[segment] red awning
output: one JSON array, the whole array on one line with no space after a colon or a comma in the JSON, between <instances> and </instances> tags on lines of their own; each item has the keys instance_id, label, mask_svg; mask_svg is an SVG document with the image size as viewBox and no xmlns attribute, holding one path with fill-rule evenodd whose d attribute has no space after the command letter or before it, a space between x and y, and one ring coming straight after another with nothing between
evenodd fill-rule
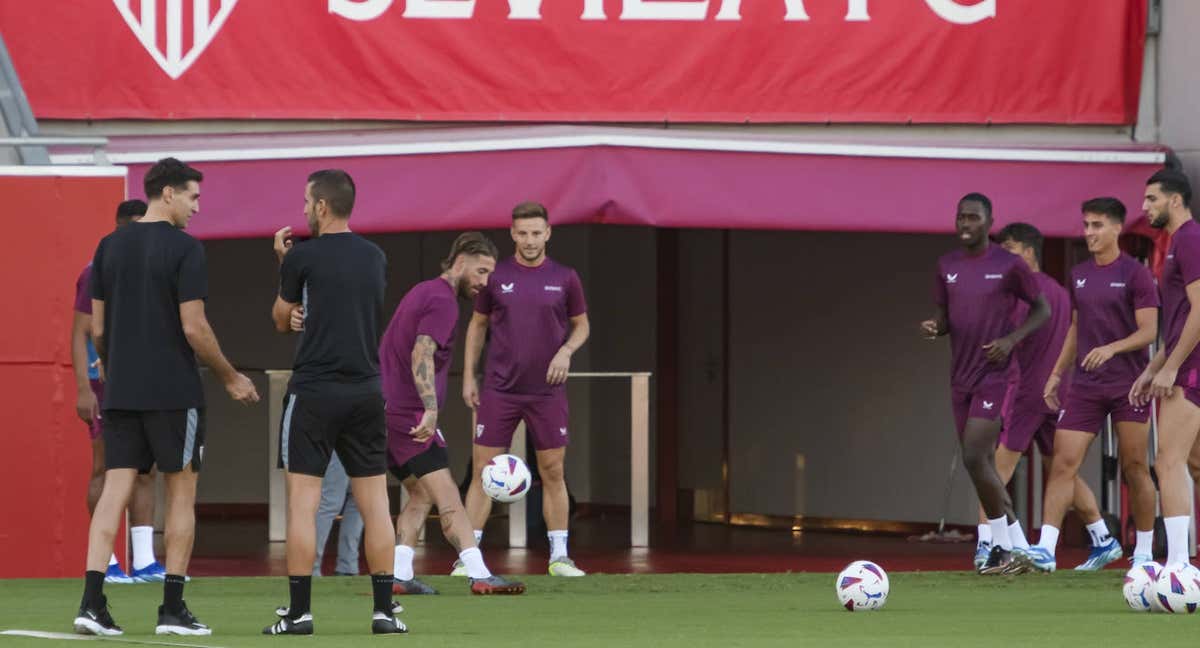
<instances>
[{"instance_id":1,"label":"red awning","mask_svg":"<svg viewBox=\"0 0 1200 648\"><path fill-rule=\"evenodd\" d=\"M200 211L189 230L201 238L266 237L285 224L302 229L303 186L310 171L332 167L343 168L354 176L359 191L351 226L364 233L508 227L511 207L522 200L546 203L555 224L598 223L668 227L844 231L945 232L952 228L955 202L965 193L978 190L992 198L997 222L1030 221L1050 237L1079 235L1079 205L1085 199L1105 195L1119 197L1134 215L1139 212L1145 179L1164 163L1166 149L1157 146L997 147L902 145L855 142L817 142L787 137L723 133L589 127L512 127L382 131L310 134L119 138L108 149L113 163L129 165L130 194L136 196L148 164L165 155L177 156L205 172ZM86 154L59 154L55 162L83 162Z\"/></svg>"}]
</instances>

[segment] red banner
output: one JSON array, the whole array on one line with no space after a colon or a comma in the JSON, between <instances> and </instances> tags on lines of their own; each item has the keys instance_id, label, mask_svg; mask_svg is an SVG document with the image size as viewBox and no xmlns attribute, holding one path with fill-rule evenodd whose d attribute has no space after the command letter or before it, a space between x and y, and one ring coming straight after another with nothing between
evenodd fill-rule
<instances>
[{"instance_id":1,"label":"red banner","mask_svg":"<svg viewBox=\"0 0 1200 648\"><path fill-rule=\"evenodd\" d=\"M150 118L155 119L230 118L381 119L450 121L551 121L1069 123L1128 124L1136 120L1146 14L1146 0L735 0L0 0L0 28L37 117L64 119Z\"/></svg>"}]
</instances>

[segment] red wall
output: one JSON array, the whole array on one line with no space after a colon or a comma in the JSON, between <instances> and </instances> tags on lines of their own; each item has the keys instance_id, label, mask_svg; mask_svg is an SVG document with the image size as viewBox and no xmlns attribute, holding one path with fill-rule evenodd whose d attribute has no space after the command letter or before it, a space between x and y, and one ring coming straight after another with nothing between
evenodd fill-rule
<instances>
[{"instance_id":1,"label":"red wall","mask_svg":"<svg viewBox=\"0 0 1200 648\"><path fill-rule=\"evenodd\" d=\"M116 204L125 198L125 177L17 177L0 174L0 203L6 211L0 249L0 275L4 282L0 311L0 410L4 414L0 435L0 539L0 577L53 577L81 575L84 567L89 519L85 500L92 453L85 428L74 412L75 391L69 344L75 282L100 238L112 229Z\"/></svg>"}]
</instances>

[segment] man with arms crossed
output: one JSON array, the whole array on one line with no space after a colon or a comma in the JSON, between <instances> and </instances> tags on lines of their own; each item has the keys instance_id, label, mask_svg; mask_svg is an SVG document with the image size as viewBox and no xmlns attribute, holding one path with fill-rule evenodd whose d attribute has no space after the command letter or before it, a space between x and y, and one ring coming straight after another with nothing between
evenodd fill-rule
<instances>
[{"instance_id":1,"label":"man with arms crossed","mask_svg":"<svg viewBox=\"0 0 1200 648\"><path fill-rule=\"evenodd\" d=\"M201 172L169 157L147 170L143 183L149 203L145 217L103 238L94 255L90 285L92 300L92 337L107 378L103 409L106 476L91 522L84 593L73 627L81 634L118 635L124 633L110 616L102 587L120 518L129 502L138 474L156 465L165 478L167 506L165 528L166 572L162 605L158 609L157 634L209 635L212 631L191 613L182 597L194 536L194 500L205 435L204 398L196 358L208 365L233 399L249 404L259 399L252 382L228 363L206 318L207 276L203 245L182 231L199 209Z\"/></svg>"},{"instance_id":2,"label":"man with arms crossed","mask_svg":"<svg viewBox=\"0 0 1200 648\"><path fill-rule=\"evenodd\" d=\"M480 479L482 467L509 448L518 422L524 420L534 446L543 489L543 511L551 549L548 570L552 576L585 576L568 556L569 499L564 476L564 458L568 440L568 405L565 386L572 356L587 340L590 330L586 303L577 272L548 258L545 250L552 233L544 205L528 202L517 205L512 212L511 235L516 247L516 255L497 264L495 275L479 296L467 331L464 370L464 399L477 415L473 454L474 473L467 497L467 511L479 539L490 511L491 501L482 490ZM484 390L479 392L476 370L488 329L491 333ZM454 573L461 574L461 566L456 564Z\"/></svg>"},{"instance_id":3,"label":"man with arms crossed","mask_svg":"<svg viewBox=\"0 0 1200 648\"><path fill-rule=\"evenodd\" d=\"M90 337L92 308L89 286L92 267L90 262L80 274L76 286L71 344L72 362L77 384L77 415L87 424L92 446L92 467L87 498L89 514L93 513L103 486L105 469L102 430L102 417L99 406L103 399L103 378L96 353ZM165 577L165 568L155 559L153 541L154 473L152 469L148 474L139 474L136 480L129 510L133 543L133 563L130 576L122 570L114 554L110 560L105 579L105 583L161 582ZM146 212L146 203L140 200L127 200L119 204L116 213L116 228L120 228L142 217Z\"/></svg>"},{"instance_id":4,"label":"man with arms crossed","mask_svg":"<svg viewBox=\"0 0 1200 648\"><path fill-rule=\"evenodd\" d=\"M411 496L397 521L393 592L400 594L436 594L432 587L414 578L413 566L414 545L433 503L437 505L444 535L457 550L470 578L470 588L473 594L521 594L525 586L491 574L482 559L456 484L449 471L444 439L436 423L445 403L449 371L459 316L458 298L473 299L487 284L496 264L497 247L479 232L467 232L456 238L439 277L416 284L402 299L384 335L380 349L388 427L389 467Z\"/></svg>"},{"instance_id":5,"label":"man with arms crossed","mask_svg":"<svg viewBox=\"0 0 1200 648\"><path fill-rule=\"evenodd\" d=\"M312 572L315 555L316 517L324 474L335 450L350 480L352 492L364 522L364 547L371 576L373 599L372 634L405 633L408 628L396 617L391 599L391 567L392 530L386 487L386 429L378 359L378 343L386 279L386 259L382 249L351 231L348 223L356 198L355 183L345 171L331 169L314 172L308 178L304 192L305 216L313 239L292 245L290 226L277 231L273 247L280 261L280 288L271 313L277 331L287 333L295 316L303 323L280 424L279 467L286 471L288 502L286 554L291 604L275 611L280 618L261 632L270 635L311 635L314 630L311 603Z\"/></svg>"},{"instance_id":6,"label":"man with arms crossed","mask_svg":"<svg viewBox=\"0 0 1200 648\"><path fill-rule=\"evenodd\" d=\"M1187 459L1194 446L1200 426L1200 349L1196 349L1200 336L1200 223L1195 222L1189 206L1192 194L1189 179L1179 171L1164 169L1154 174L1147 182L1143 206L1152 227L1168 229L1172 237L1160 284L1163 309L1164 344L1130 389L1129 400L1135 406L1148 407L1151 399L1159 398L1158 427L1158 448L1155 465L1161 497L1168 553L1166 566L1175 566L1189 563L1188 529L1192 501L1187 476Z\"/></svg>"},{"instance_id":7,"label":"man with arms crossed","mask_svg":"<svg viewBox=\"0 0 1200 648\"><path fill-rule=\"evenodd\" d=\"M1028 266L1020 258L989 242L988 233L993 221L991 201L980 193L969 193L957 205L956 230L962 248L939 258L934 297L938 309L934 317L921 323L921 331L929 340L949 333L952 347L952 404L965 467L970 475L992 531L993 545L985 562L977 571L981 574L1001 574L1019 567L1013 560L1009 526L1016 524L1010 500L994 461L1010 354L1014 347L1050 318L1050 309ZM1015 328L1010 318L1018 300L1031 305L1027 320Z\"/></svg>"},{"instance_id":8,"label":"man with arms crossed","mask_svg":"<svg viewBox=\"0 0 1200 648\"><path fill-rule=\"evenodd\" d=\"M1051 316L1047 323L1032 333L1014 349L1015 365L1019 370L1019 379L1010 391L1011 404L1004 420L995 459L998 472L1007 485L1021 457L1032 443L1036 440L1046 469L1050 468L1058 411L1048 407L1043 396L1043 390L1066 339L1071 322L1070 296L1067 291L1052 278L1040 270L1044 239L1038 228L1026 223L1013 223L1004 227L996 237L1002 247L1023 259L1033 273L1038 285L1051 309ZM1089 520L1099 520L1100 512L1093 493L1082 479L1075 477L1074 504L1080 515ZM990 549L991 528L985 524L979 524L980 546L976 554L976 569L984 562ZM1015 548L1028 556L1029 546L1020 525L1010 526L1010 536ZM1013 315L1014 324L1024 321L1029 308L1020 301ZM1093 540L1094 547L1102 544L1097 535Z\"/></svg>"}]
</instances>

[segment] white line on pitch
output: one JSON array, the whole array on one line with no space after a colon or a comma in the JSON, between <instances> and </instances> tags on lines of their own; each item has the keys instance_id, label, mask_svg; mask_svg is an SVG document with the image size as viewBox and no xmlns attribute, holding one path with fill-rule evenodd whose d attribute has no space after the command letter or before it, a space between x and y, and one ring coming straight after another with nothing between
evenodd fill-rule
<instances>
[{"instance_id":1,"label":"white line on pitch","mask_svg":"<svg viewBox=\"0 0 1200 648\"><path fill-rule=\"evenodd\" d=\"M45 639L106 641L130 644L179 647L186 648L221 648L216 646L207 645L126 639L121 637L105 637L81 635L77 634L24 630L7 630L0 631L0 635L13 636L21 636Z\"/></svg>"}]
</instances>

